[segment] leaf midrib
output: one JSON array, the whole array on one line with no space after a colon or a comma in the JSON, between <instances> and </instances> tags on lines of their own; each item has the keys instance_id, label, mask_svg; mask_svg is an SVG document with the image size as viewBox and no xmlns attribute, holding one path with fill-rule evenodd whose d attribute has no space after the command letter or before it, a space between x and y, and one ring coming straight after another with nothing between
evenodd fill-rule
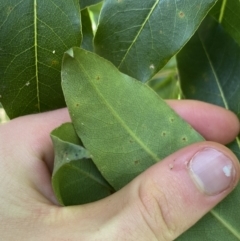
<instances>
[{"instance_id":1,"label":"leaf midrib","mask_svg":"<svg viewBox=\"0 0 240 241\"><path fill-rule=\"evenodd\" d=\"M152 13L159 2L161 0L157 0L154 4L146 18L141 27L137 33L134 39L131 44L127 50L120 63L118 66L118 69L120 69L123 63L132 47L135 43L137 39L141 33L144 27L148 21Z\"/></svg>"},{"instance_id":2,"label":"leaf midrib","mask_svg":"<svg viewBox=\"0 0 240 241\"><path fill-rule=\"evenodd\" d=\"M86 76L87 76L88 80L92 87L103 102L104 102L106 106L112 114L118 121L121 125L126 131L126 132L130 134L130 135L140 146L143 149L150 155L155 162L157 162L159 161L159 157L152 152L142 141L142 140L137 137L134 133L128 126L125 122L118 114L111 105L104 97L100 91L96 87L92 82L90 77L88 73L81 63L75 57L75 59ZM72 57L71 55L70 57Z\"/></svg>"},{"instance_id":3,"label":"leaf midrib","mask_svg":"<svg viewBox=\"0 0 240 241\"><path fill-rule=\"evenodd\" d=\"M34 0L34 40L35 56L35 63L36 79L36 86L37 90L36 88L37 94L37 103L38 101L37 106L39 113L40 111L40 104L39 87L39 83L38 66L38 38L37 33L38 35L37 30L37 0Z\"/></svg>"},{"instance_id":4,"label":"leaf midrib","mask_svg":"<svg viewBox=\"0 0 240 241\"><path fill-rule=\"evenodd\" d=\"M220 81L216 72L213 64L207 50L203 40L202 40L200 35L199 34L199 38L203 48L205 54L209 62L209 64L210 66L216 81L218 88L224 104L224 107L228 110L229 110L229 106L226 98L222 87L221 86ZM238 145L238 146L240 150L240 138L238 137L236 137L236 141Z\"/></svg>"},{"instance_id":5,"label":"leaf midrib","mask_svg":"<svg viewBox=\"0 0 240 241\"><path fill-rule=\"evenodd\" d=\"M228 111L229 109L229 108L224 92L222 87L221 86L220 81L216 72L213 64L207 50L203 40L202 40L200 35L199 34L199 38L202 45L203 49L208 61L216 82L218 88L223 101L224 106Z\"/></svg>"},{"instance_id":6,"label":"leaf midrib","mask_svg":"<svg viewBox=\"0 0 240 241\"><path fill-rule=\"evenodd\" d=\"M219 19L219 23L222 23L222 21L224 17L226 7L227 1L228 0L223 0L222 6L221 7Z\"/></svg>"},{"instance_id":7,"label":"leaf midrib","mask_svg":"<svg viewBox=\"0 0 240 241\"><path fill-rule=\"evenodd\" d=\"M227 220L223 220L219 214L218 216L218 214L215 210L211 210L210 212L223 226L227 229L239 240L240 240L240 233L236 230L233 228L232 227L228 222L225 221Z\"/></svg>"},{"instance_id":8,"label":"leaf midrib","mask_svg":"<svg viewBox=\"0 0 240 241\"><path fill-rule=\"evenodd\" d=\"M109 186L105 183L103 182L99 179L93 175L88 172L83 170L84 169L80 169L80 168L68 163L68 164L65 165L69 165L70 168L76 171L86 177L90 179L91 179L97 183L101 186L104 187L109 190L112 190L110 186ZM75 183L78 182L78 179L76 179L75 182L68 182L68 185L71 185L71 183Z\"/></svg>"}]
</instances>

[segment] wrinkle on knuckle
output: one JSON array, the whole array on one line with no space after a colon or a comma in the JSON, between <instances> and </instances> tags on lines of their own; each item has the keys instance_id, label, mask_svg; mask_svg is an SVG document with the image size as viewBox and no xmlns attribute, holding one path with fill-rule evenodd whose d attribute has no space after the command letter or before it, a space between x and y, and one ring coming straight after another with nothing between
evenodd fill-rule
<instances>
[{"instance_id":1,"label":"wrinkle on knuckle","mask_svg":"<svg viewBox=\"0 0 240 241\"><path fill-rule=\"evenodd\" d=\"M146 224L153 233L158 240L163 241L168 241L174 239L177 228L173 220L174 211L169 203L167 196L153 181L148 181L140 185L138 194L142 209L141 212L142 215Z\"/></svg>"}]
</instances>

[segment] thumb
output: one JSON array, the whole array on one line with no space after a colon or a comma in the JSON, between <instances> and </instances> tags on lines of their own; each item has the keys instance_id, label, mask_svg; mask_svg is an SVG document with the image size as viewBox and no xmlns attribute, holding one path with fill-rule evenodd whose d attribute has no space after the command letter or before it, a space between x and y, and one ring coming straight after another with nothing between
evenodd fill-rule
<instances>
[{"instance_id":1,"label":"thumb","mask_svg":"<svg viewBox=\"0 0 240 241\"><path fill-rule=\"evenodd\" d=\"M140 234L137 240L173 240L193 225L205 214L230 193L237 184L239 177L239 165L238 161L231 151L225 147L216 143L206 142L189 146L169 156L159 163L153 166L137 178L124 190L118 195L129 196L126 205L130 205L128 217L124 220L132 219L129 222L125 221L129 225L137 225L136 229Z\"/></svg>"},{"instance_id":2,"label":"thumb","mask_svg":"<svg viewBox=\"0 0 240 241\"><path fill-rule=\"evenodd\" d=\"M87 234L88 240L119 240L138 241L155 240L162 241L173 240L193 225L233 190L239 180L239 176L240 170L238 161L232 152L225 147L219 144L211 142L203 142L194 144L178 151L151 167L118 192L98 202L81 206L67 207L68 211L73 214L75 221L77 225L85 230L90 226L92 231ZM82 230L78 228L81 238L83 234Z\"/></svg>"}]
</instances>

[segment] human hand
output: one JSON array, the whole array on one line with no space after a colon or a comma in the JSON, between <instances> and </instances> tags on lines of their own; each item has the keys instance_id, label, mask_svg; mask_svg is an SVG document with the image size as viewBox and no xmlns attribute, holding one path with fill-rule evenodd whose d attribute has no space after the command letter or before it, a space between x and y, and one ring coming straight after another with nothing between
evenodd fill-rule
<instances>
[{"instance_id":1,"label":"human hand","mask_svg":"<svg viewBox=\"0 0 240 241\"><path fill-rule=\"evenodd\" d=\"M168 101L170 106L209 141L194 144L178 151L167 157L162 161L151 167L118 192L100 201L80 206L60 207L55 198L51 186L51 173L53 166L53 149L49 135L52 130L64 122L71 121L66 109L18 118L0 126L0 234L1 240L35 241L83 241L88 240L107 241L118 240L137 241L156 240L165 241L174 239L189 228L233 190L239 180L240 170L238 161L231 151L221 145L229 142L235 138L239 132L239 121L232 113L219 107L195 101Z\"/></svg>"}]
</instances>

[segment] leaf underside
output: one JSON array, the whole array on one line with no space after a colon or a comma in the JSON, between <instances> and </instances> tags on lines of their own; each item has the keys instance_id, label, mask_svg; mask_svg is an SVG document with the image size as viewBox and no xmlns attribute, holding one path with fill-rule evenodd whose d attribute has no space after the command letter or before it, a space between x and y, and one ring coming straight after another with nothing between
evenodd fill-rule
<instances>
[{"instance_id":1,"label":"leaf underside","mask_svg":"<svg viewBox=\"0 0 240 241\"><path fill-rule=\"evenodd\" d=\"M76 134L72 124L70 123L66 123L57 128L50 134L53 142L55 153L54 168L52 178L52 183L53 189L59 203L66 206L83 204L99 200L112 194L114 191L102 176L91 159L90 153L83 147L81 142Z\"/></svg>"},{"instance_id":2,"label":"leaf underside","mask_svg":"<svg viewBox=\"0 0 240 241\"><path fill-rule=\"evenodd\" d=\"M95 54L78 48L73 48L66 53L64 57L62 72L62 85L67 105L75 128L85 147L89 150L92 155L92 159L102 174L111 185L117 190L124 186L131 180L150 166L177 150L194 142L203 140L203 138L175 113L151 88L132 78L119 72L111 63Z\"/></svg>"}]
</instances>

